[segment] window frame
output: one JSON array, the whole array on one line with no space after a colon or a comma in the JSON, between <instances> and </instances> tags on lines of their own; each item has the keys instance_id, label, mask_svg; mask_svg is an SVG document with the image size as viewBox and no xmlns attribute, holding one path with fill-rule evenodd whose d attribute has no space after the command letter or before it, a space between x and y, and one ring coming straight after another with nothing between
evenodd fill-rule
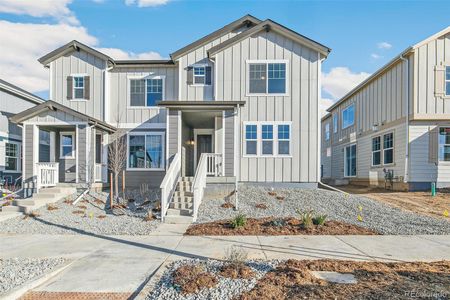
<instances>
[{"instance_id":1,"label":"window frame","mask_svg":"<svg viewBox=\"0 0 450 300\"><path fill-rule=\"evenodd\" d=\"M447 84L450 84L450 78L447 79L447 73L450 74L450 66L445 66L444 83L445 91L445 95L446 97L450 97L450 90L447 90Z\"/></svg>"},{"instance_id":2,"label":"window frame","mask_svg":"<svg viewBox=\"0 0 450 300\"><path fill-rule=\"evenodd\" d=\"M357 144L355 143L351 143L353 144L349 144L344 147L344 178L353 178L357 177ZM354 147L352 146L355 146L355 175L350 175L346 174L347 168L347 154L348 148Z\"/></svg>"},{"instance_id":3,"label":"window frame","mask_svg":"<svg viewBox=\"0 0 450 300\"><path fill-rule=\"evenodd\" d=\"M7 173L20 173L22 169L22 157L21 153L22 151L21 147L21 143L19 142L8 140L6 140L4 146L5 144L5 153L4 152L5 158L5 165L4 172ZM5 155L7 154L6 150L7 144L12 144L16 146L17 147L17 151L16 155L18 156L13 156ZM16 169L12 170L10 170L6 169L6 162L7 158L12 158L16 159Z\"/></svg>"},{"instance_id":4,"label":"window frame","mask_svg":"<svg viewBox=\"0 0 450 300\"><path fill-rule=\"evenodd\" d=\"M328 121L325 125L325 140L328 141L330 140L330 124Z\"/></svg>"},{"instance_id":5,"label":"window frame","mask_svg":"<svg viewBox=\"0 0 450 300\"><path fill-rule=\"evenodd\" d=\"M395 163L395 137L394 132L387 132L382 134L383 138L382 139L383 145L382 143L383 149L383 166L387 166L394 165ZM385 136L389 135L392 134L392 147L386 148L384 146L384 140ZM388 150L392 150L392 162L388 163L385 162L385 152Z\"/></svg>"},{"instance_id":6,"label":"window frame","mask_svg":"<svg viewBox=\"0 0 450 300\"><path fill-rule=\"evenodd\" d=\"M127 149L126 170L129 171L165 171L166 169L166 162L165 151L166 151L165 147L166 145L165 132L159 131L144 131L142 132L131 132L127 133ZM130 162L129 160L130 156L130 137L133 136L144 136L144 138L145 154L147 151L146 147L147 145L147 136L151 136L149 135L157 135L161 136L162 151L161 155L162 159L162 164L161 168L134 168L130 167Z\"/></svg>"},{"instance_id":7,"label":"window frame","mask_svg":"<svg viewBox=\"0 0 450 300\"><path fill-rule=\"evenodd\" d=\"M276 152L278 155L278 151L275 151L275 127L277 127L273 124L268 123L264 123L262 124L261 125L261 143L260 141L261 147L260 151L260 156L265 157L267 156L270 157L274 156ZM272 138L264 138L263 135L263 126L271 126L272 128ZM263 146L264 142L272 142L272 153L270 154L264 154L263 151Z\"/></svg>"},{"instance_id":8,"label":"window frame","mask_svg":"<svg viewBox=\"0 0 450 300\"><path fill-rule=\"evenodd\" d=\"M373 143L373 139L378 138L380 139L380 150L379 150L375 152L381 151L380 158L380 164L376 165L373 164L373 154L375 151L373 151L373 144L371 144L372 154L371 163L371 167L373 168L377 168L385 166L390 166L395 165L395 131L388 131L380 133L379 133L371 138L372 143ZM384 136L391 134L392 134L392 147L388 148L384 148ZM385 163L385 150L391 150L391 148L393 153L392 157L393 159L392 163Z\"/></svg>"},{"instance_id":9,"label":"window frame","mask_svg":"<svg viewBox=\"0 0 450 300\"><path fill-rule=\"evenodd\" d=\"M88 101L85 97L85 77L89 75L87 74L73 74L69 75L72 77L72 99L69 100L71 101ZM82 98L77 98L76 95L75 90L79 90L82 88L78 87L75 87L75 78L81 78L83 82L83 85L82 90L83 90L82 94L83 94Z\"/></svg>"},{"instance_id":10,"label":"window frame","mask_svg":"<svg viewBox=\"0 0 450 300\"><path fill-rule=\"evenodd\" d=\"M338 113L334 113L336 114L333 114L333 133L337 133L338 131L338 117L339 117Z\"/></svg>"},{"instance_id":11,"label":"window frame","mask_svg":"<svg viewBox=\"0 0 450 300\"><path fill-rule=\"evenodd\" d=\"M259 148L258 143L259 145L258 132L258 126L257 124L249 123L248 124L244 124L244 135L243 133L244 139L244 146L243 144L244 149L243 150L245 155L249 157L256 157L258 156ZM256 138L254 139L248 139L247 136L247 126L256 126ZM255 154L251 154L247 153L247 142L249 141L255 141L256 143L256 152Z\"/></svg>"},{"instance_id":12,"label":"window frame","mask_svg":"<svg viewBox=\"0 0 450 300\"><path fill-rule=\"evenodd\" d=\"M60 152L59 154L59 158L62 159L75 159L75 154L76 150L75 147L76 143L75 138L75 132L69 131L65 132L60 132L59 147ZM63 147L67 147L70 145L63 145L62 140L63 140L62 137L64 136L70 136L72 137L71 152L70 156L64 156L63 153Z\"/></svg>"},{"instance_id":13,"label":"window frame","mask_svg":"<svg viewBox=\"0 0 450 300\"><path fill-rule=\"evenodd\" d=\"M195 64L191 66L192 68L192 81L193 79L191 86L210 86L210 84L206 84L206 67L209 65L205 64ZM198 68L202 68L203 70L203 75L196 75L195 73L195 69ZM203 83L196 83L195 81L196 77L200 77L203 78Z\"/></svg>"},{"instance_id":14,"label":"window frame","mask_svg":"<svg viewBox=\"0 0 450 300\"><path fill-rule=\"evenodd\" d=\"M127 108L132 109L158 109L159 111L160 107L158 106L148 106L147 103L148 103L147 98L147 80L150 79L161 79L162 81L162 94L161 101L165 101L166 100L165 93L166 95L165 82L166 76L164 75L147 75L145 76L128 76L128 82L127 95L128 99L127 104ZM131 103L131 80L144 80L144 101L145 105L143 106L132 106Z\"/></svg>"},{"instance_id":15,"label":"window frame","mask_svg":"<svg viewBox=\"0 0 450 300\"><path fill-rule=\"evenodd\" d=\"M444 164L450 164L450 160L442 160L441 157L441 147L450 146L450 144L445 144L447 143L441 144L440 141L440 130L444 128L444 129L446 128L450 129L450 126L439 126L438 129L438 136L437 140L438 146L437 144L438 150L438 162Z\"/></svg>"},{"instance_id":16,"label":"window frame","mask_svg":"<svg viewBox=\"0 0 450 300\"><path fill-rule=\"evenodd\" d=\"M372 140L371 149L371 154L372 152L371 161L371 166L374 167L379 167L383 165L383 159L382 155L383 151L382 152L383 148L382 142L381 135L377 135L377 136L372 137L371 142ZM375 165L374 162L374 153L379 153L380 155L380 160L379 164ZM379 140L379 148L378 150L374 150L373 147L373 140L375 139L378 138Z\"/></svg>"},{"instance_id":17,"label":"window frame","mask_svg":"<svg viewBox=\"0 0 450 300\"><path fill-rule=\"evenodd\" d=\"M342 130L348 128L352 126L354 126L355 122L355 103L353 103L349 105L344 109L342 110L341 115L342 120L341 124L341 128ZM345 122L344 113L348 111L351 108L353 108L353 119L352 123L348 124L345 124Z\"/></svg>"},{"instance_id":18,"label":"window frame","mask_svg":"<svg viewBox=\"0 0 450 300\"><path fill-rule=\"evenodd\" d=\"M289 93L289 85L288 83L290 79L289 76L289 60L279 59L281 60L246 60L246 96L250 97L251 96L287 96ZM285 64L285 93L269 93L269 80L268 76L269 72L269 64ZM266 64L266 93L250 93L250 64Z\"/></svg>"},{"instance_id":19,"label":"window frame","mask_svg":"<svg viewBox=\"0 0 450 300\"><path fill-rule=\"evenodd\" d=\"M270 157L271 158L276 157L287 158L292 157L292 122L290 121L243 121L242 132L243 140L241 149L242 153L242 157L253 158L263 157L264 158ZM257 131L257 154L246 154L246 125L256 125ZM273 146L273 154L262 154L262 141L263 143L262 134L262 125L273 125L273 134L272 138ZM289 139L278 139L278 125L287 125L289 129ZM279 141L289 141L289 154L279 154Z\"/></svg>"}]
</instances>

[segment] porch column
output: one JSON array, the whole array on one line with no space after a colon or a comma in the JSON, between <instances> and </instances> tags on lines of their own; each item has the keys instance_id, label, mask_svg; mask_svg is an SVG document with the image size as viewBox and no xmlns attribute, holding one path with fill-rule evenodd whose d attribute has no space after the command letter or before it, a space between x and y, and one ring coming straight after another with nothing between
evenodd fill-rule
<instances>
[{"instance_id":1,"label":"porch column","mask_svg":"<svg viewBox=\"0 0 450 300\"><path fill-rule=\"evenodd\" d=\"M22 180L24 192L24 198L31 197L33 193L37 192L37 168L39 149L39 135L38 126L31 124L24 124L23 129L23 135L22 139L23 145L23 153Z\"/></svg>"},{"instance_id":2,"label":"porch column","mask_svg":"<svg viewBox=\"0 0 450 300\"><path fill-rule=\"evenodd\" d=\"M176 153L181 152L181 111L177 110L168 109L167 120L167 158L169 165L165 167L168 168L172 160Z\"/></svg>"},{"instance_id":3,"label":"porch column","mask_svg":"<svg viewBox=\"0 0 450 300\"><path fill-rule=\"evenodd\" d=\"M235 116L234 111L228 110L223 113L224 123L223 121L224 127L224 170L225 176L231 176L229 177L235 176Z\"/></svg>"}]
</instances>

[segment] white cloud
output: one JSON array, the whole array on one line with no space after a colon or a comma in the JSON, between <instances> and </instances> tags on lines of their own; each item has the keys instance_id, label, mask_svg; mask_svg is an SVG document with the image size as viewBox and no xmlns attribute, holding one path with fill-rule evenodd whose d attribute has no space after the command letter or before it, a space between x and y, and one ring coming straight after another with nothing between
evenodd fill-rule
<instances>
[{"instance_id":1,"label":"white cloud","mask_svg":"<svg viewBox=\"0 0 450 300\"><path fill-rule=\"evenodd\" d=\"M137 59L148 60L154 60L163 59L163 58L159 53L151 51L147 52L141 53L128 52L117 48L95 48L99 51L117 60Z\"/></svg>"},{"instance_id":2,"label":"white cloud","mask_svg":"<svg viewBox=\"0 0 450 300\"><path fill-rule=\"evenodd\" d=\"M29 15L35 17L50 17L54 18L60 22L76 25L80 23L68 6L73 0L0 0L0 12L5 13L20 15Z\"/></svg>"},{"instance_id":3,"label":"white cloud","mask_svg":"<svg viewBox=\"0 0 450 300\"><path fill-rule=\"evenodd\" d=\"M322 89L330 95L335 99L339 99L360 83L371 74L364 72L354 73L346 67L336 67L331 69L329 73L323 72L322 75Z\"/></svg>"},{"instance_id":4,"label":"white cloud","mask_svg":"<svg viewBox=\"0 0 450 300\"><path fill-rule=\"evenodd\" d=\"M137 4L138 7L152 7L159 6L167 4L170 0L125 0L125 4L131 6L129 5L133 5Z\"/></svg>"},{"instance_id":5,"label":"white cloud","mask_svg":"<svg viewBox=\"0 0 450 300\"><path fill-rule=\"evenodd\" d=\"M372 53L371 56L373 59L379 59L383 57L383 56L380 55L375 53Z\"/></svg>"},{"instance_id":6,"label":"white cloud","mask_svg":"<svg viewBox=\"0 0 450 300\"><path fill-rule=\"evenodd\" d=\"M322 98L321 100L319 110L320 108L320 117L322 117L326 115L327 113L326 109L330 107L331 105L335 103L336 100L331 99L327 98Z\"/></svg>"},{"instance_id":7,"label":"white cloud","mask_svg":"<svg viewBox=\"0 0 450 300\"><path fill-rule=\"evenodd\" d=\"M387 50L392 48L392 45L390 43L386 42L381 42L377 44L377 46L380 50L381 49Z\"/></svg>"}]
</instances>

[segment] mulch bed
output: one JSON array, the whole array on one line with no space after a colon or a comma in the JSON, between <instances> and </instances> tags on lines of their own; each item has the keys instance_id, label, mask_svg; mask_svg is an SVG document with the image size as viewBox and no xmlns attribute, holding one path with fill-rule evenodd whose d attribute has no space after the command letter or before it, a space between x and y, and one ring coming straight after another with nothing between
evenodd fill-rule
<instances>
[{"instance_id":1,"label":"mulch bed","mask_svg":"<svg viewBox=\"0 0 450 300\"><path fill-rule=\"evenodd\" d=\"M230 264L225 264L221 269L219 274L224 277L230 278L233 279L248 279L252 278L256 275L255 274L252 269L248 266L242 263L241 264L235 263L228 263Z\"/></svg>"},{"instance_id":2,"label":"mulch bed","mask_svg":"<svg viewBox=\"0 0 450 300\"><path fill-rule=\"evenodd\" d=\"M215 286L218 284L218 280L216 276L204 270L201 266L191 265L186 265L180 267L173 272L173 284L177 286L182 294L190 294L195 293L199 291L204 288L210 288Z\"/></svg>"},{"instance_id":3,"label":"mulch bed","mask_svg":"<svg viewBox=\"0 0 450 300\"><path fill-rule=\"evenodd\" d=\"M196 224L192 225L186 230L185 235L212 235L210 236L221 235L227 236L234 235L377 235L377 232L351 224L335 221L326 221L323 226L313 225L308 228L302 228L300 219L292 218L281 218L268 217L264 218L248 218L245 226L233 229L229 220L223 220L205 223ZM273 223L283 224L282 226L278 226Z\"/></svg>"},{"instance_id":4,"label":"mulch bed","mask_svg":"<svg viewBox=\"0 0 450 300\"><path fill-rule=\"evenodd\" d=\"M422 299L450 299L450 261L446 261L427 263L422 262L400 263L361 262L330 260L318 260L314 261L306 260L287 260L261 278L253 289L238 296L237 300L294 299L371 299L409 299L413 298ZM357 280L357 284L342 284L332 283L316 278L310 271L330 271L353 274Z\"/></svg>"}]
</instances>

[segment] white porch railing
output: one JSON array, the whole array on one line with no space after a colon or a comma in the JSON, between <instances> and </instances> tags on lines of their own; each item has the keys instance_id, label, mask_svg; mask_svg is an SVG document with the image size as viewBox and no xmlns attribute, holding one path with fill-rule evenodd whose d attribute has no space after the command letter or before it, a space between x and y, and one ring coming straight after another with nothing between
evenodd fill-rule
<instances>
[{"instance_id":1,"label":"white porch railing","mask_svg":"<svg viewBox=\"0 0 450 300\"><path fill-rule=\"evenodd\" d=\"M179 177L181 173L181 154L177 153L174 158L160 186L161 190L161 221L163 222L168 209L170 204L170 201L174 193L177 186Z\"/></svg>"},{"instance_id":2,"label":"white porch railing","mask_svg":"<svg viewBox=\"0 0 450 300\"><path fill-rule=\"evenodd\" d=\"M198 210L199 207L203 198L204 192L205 186L206 188L206 183L208 160L210 153L202 153L200 157L200 161L197 167L194 178L193 185L193 221L195 222L197 218Z\"/></svg>"},{"instance_id":3,"label":"white porch railing","mask_svg":"<svg viewBox=\"0 0 450 300\"><path fill-rule=\"evenodd\" d=\"M41 163L37 163L37 188L39 189L43 187L49 187L56 186L56 185L59 181L59 163L55 162L39 162Z\"/></svg>"},{"instance_id":4,"label":"white porch railing","mask_svg":"<svg viewBox=\"0 0 450 300\"><path fill-rule=\"evenodd\" d=\"M95 181L97 182L101 182L102 180L102 175L103 171L102 169L103 165L100 163L96 163L95 166Z\"/></svg>"},{"instance_id":5,"label":"white porch railing","mask_svg":"<svg viewBox=\"0 0 450 300\"><path fill-rule=\"evenodd\" d=\"M223 158L222 154L206 153L207 165L207 176L215 176L215 177L224 175L223 174Z\"/></svg>"}]
</instances>

